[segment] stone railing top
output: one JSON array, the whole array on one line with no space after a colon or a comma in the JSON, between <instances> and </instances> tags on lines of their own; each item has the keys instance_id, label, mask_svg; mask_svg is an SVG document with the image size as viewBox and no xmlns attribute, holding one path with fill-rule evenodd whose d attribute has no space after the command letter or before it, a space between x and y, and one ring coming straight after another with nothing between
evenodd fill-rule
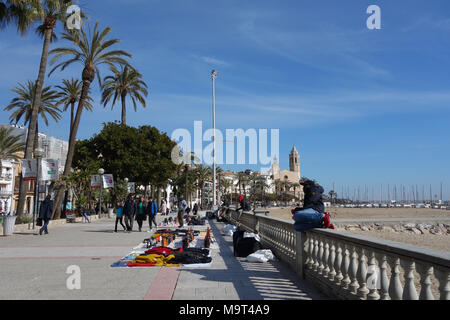
<instances>
[{"instance_id":1,"label":"stone railing top","mask_svg":"<svg viewBox=\"0 0 450 320\"><path fill-rule=\"evenodd\" d=\"M450 268L450 252L434 250L397 242L372 237L353 234L348 232L325 229L315 229L307 231L327 236L338 239L344 240L348 242L376 249L396 255L400 255L407 258L423 261L425 263L432 263L446 268Z\"/></svg>"}]
</instances>

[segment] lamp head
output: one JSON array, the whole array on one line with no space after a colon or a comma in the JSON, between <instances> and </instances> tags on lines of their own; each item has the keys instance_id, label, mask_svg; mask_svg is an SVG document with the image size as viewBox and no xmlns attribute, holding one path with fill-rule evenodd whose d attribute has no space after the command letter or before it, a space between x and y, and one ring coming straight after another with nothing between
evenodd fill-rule
<instances>
[{"instance_id":1,"label":"lamp head","mask_svg":"<svg viewBox=\"0 0 450 320\"><path fill-rule=\"evenodd\" d=\"M98 171L99 174L102 175L104 174L104 169L102 168L101 167Z\"/></svg>"},{"instance_id":2,"label":"lamp head","mask_svg":"<svg viewBox=\"0 0 450 320\"><path fill-rule=\"evenodd\" d=\"M44 150L41 148L39 147L35 149L34 153L36 158L42 158L44 154Z\"/></svg>"},{"instance_id":3,"label":"lamp head","mask_svg":"<svg viewBox=\"0 0 450 320\"><path fill-rule=\"evenodd\" d=\"M212 70L212 74L211 72L212 76L212 78L215 79L217 77L218 73L216 70Z\"/></svg>"}]
</instances>

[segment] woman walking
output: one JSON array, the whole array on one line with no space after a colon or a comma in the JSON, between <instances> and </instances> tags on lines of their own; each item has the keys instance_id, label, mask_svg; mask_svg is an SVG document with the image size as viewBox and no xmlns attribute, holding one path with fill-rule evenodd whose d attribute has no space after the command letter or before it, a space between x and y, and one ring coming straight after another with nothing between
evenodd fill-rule
<instances>
[{"instance_id":1,"label":"woman walking","mask_svg":"<svg viewBox=\"0 0 450 320\"><path fill-rule=\"evenodd\" d=\"M167 215L167 208L166 204L164 200L162 200L161 209L161 214L163 215Z\"/></svg>"},{"instance_id":2,"label":"woman walking","mask_svg":"<svg viewBox=\"0 0 450 320\"><path fill-rule=\"evenodd\" d=\"M119 201L117 201L116 204L116 216L115 227L115 231L113 232L117 233L117 229L118 223L119 221L124 230L125 231L127 230L126 226L123 223L123 207L121 202Z\"/></svg>"},{"instance_id":3,"label":"woman walking","mask_svg":"<svg viewBox=\"0 0 450 320\"><path fill-rule=\"evenodd\" d=\"M39 232L40 236L44 231L46 235L47 233L48 235L48 230L47 228L50 220L52 216L53 208L53 202L50 195L47 195L47 196L43 202L40 207L39 214L39 218L43 220L43 225Z\"/></svg>"},{"instance_id":4,"label":"woman walking","mask_svg":"<svg viewBox=\"0 0 450 320\"><path fill-rule=\"evenodd\" d=\"M143 221L146 221L146 208L147 206L144 198L142 195L139 200L137 206L136 220L138 224L139 228L139 232L143 231L142 230Z\"/></svg>"}]
</instances>

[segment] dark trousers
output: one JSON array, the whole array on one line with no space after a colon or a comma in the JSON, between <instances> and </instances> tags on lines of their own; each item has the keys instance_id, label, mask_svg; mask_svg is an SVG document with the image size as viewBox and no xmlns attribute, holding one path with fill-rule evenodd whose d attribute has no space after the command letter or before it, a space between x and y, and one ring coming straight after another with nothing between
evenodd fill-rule
<instances>
[{"instance_id":1,"label":"dark trousers","mask_svg":"<svg viewBox=\"0 0 450 320\"><path fill-rule=\"evenodd\" d=\"M42 234L42 232L45 232L45 234L48 234L48 230L47 227L50 221L50 219L43 219L44 223L41 229L40 230L40 234Z\"/></svg>"},{"instance_id":2,"label":"dark trousers","mask_svg":"<svg viewBox=\"0 0 450 320\"><path fill-rule=\"evenodd\" d=\"M152 229L152 223L154 224L157 229L156 216L157 215L154 215L150 214L149 217L149 228Z\"/></svg>"},{"instance_id":3,"label":"dark trousers","mask_svg":"<svg viewBox=\"0 0 450 320\"><path fill-rule=\"evenodd\" d=\"M126 227L128 231L132 231L133 228L134 216L132 216L126 215L125 217L125 221Z\"/></svg>"},{"instance_id":4,"label":"dark trousers","mask_svg":"<svg viewBox=\"0 0 450 320\"><path fill-rule=\"evenodd\" d=\"M126 226L123 223L123 217L116 217L115 226L115 231L117 232L118 221L119 223L120 221L120 223L124 230L127 230Z\"/></svg>"},{"instance_id":5,"label":"dark trousers","mask_svg":"<svg viewBox=\"0 0 450 320\"><path fill-rule=\"evenodd\" d=\"M178 222L180 227L183 227L184 225L184 219L183 221L184 214L184 210L180 210L178 213Z\"/></svg>"},{"instance_id":6,"label":"dark trousers","mask_svg":"<svg viewBox=\"0 0 450 320\"><path fill-rule=\"evenodd\" d=\"M142 230L143 220L141 219L136 219L139 229L140 232Z\"/></svg>"}]
</instances>

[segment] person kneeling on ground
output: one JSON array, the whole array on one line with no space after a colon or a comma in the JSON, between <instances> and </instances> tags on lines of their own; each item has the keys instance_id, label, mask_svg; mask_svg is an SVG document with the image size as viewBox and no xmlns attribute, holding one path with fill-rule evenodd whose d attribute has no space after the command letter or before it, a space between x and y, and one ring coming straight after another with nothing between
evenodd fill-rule
<instances>
[{"instance_id":1,"label":"person kneeling on ground","mask_svg":"<svg viewBox=\"0 0 450 320\"><path fill-rule=\"evenodd\" d=\"M303 185L304 199L304 207L297 207L291 211L295 222L294 227L296 231L304 231L316 228L327 228L334 229L334 225L330 223L330 217L329 213L325 212L325 208L322 200L322 196L324 191L323 187L311 180L307 180L299 184Z\"/></svg>"}]
</instances>

